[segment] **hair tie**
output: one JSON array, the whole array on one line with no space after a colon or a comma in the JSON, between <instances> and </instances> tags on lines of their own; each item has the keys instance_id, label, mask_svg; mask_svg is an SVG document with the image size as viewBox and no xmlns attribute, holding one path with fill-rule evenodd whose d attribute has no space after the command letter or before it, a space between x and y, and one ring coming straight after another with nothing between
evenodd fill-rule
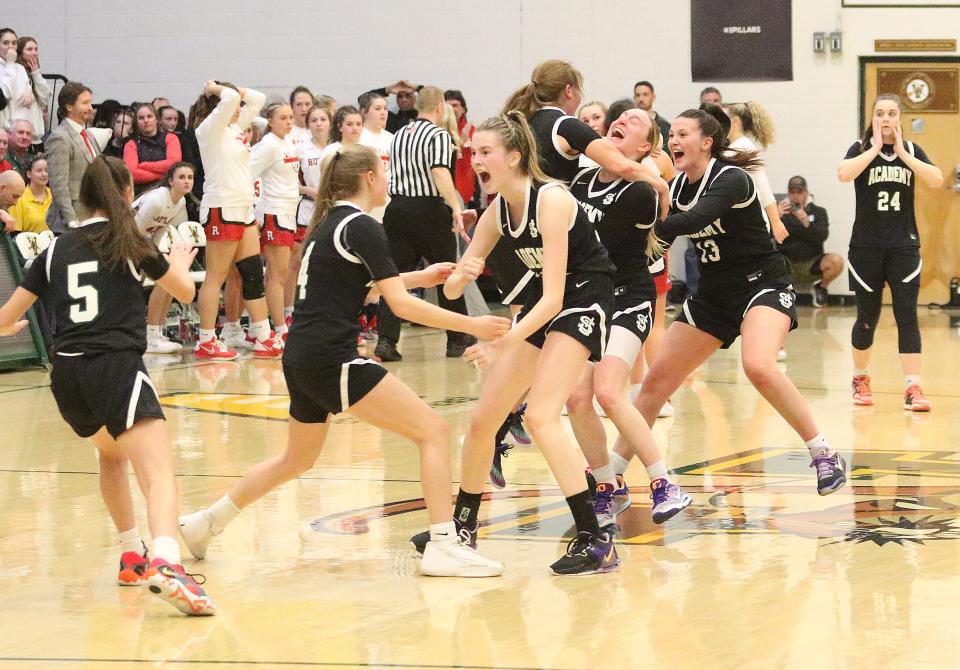
<instances>
[{"instance_id":1,"label":"hair tie","mask_svg":"<svg viewBox=\"0 0 960 670\"><path fill-rule=\"evenodd\" d=\"M342 155L340 150L339 149L335 152L334 157L334 161L340 158L341 158Z\"/></svg>"}]
</instances>

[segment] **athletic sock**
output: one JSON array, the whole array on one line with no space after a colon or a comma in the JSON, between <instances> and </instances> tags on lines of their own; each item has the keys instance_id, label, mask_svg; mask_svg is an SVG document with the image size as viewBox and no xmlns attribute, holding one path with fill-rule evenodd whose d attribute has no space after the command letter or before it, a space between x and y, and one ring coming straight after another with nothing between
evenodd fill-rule
<instances>
[{"instance_id":1,"label":"athletic sock","mask_svg":"<svg viewBox=\"0 0 960 670\"><path fill-rule=\"evenodd\" d=\"M216 339L216 333L214 329L203 329L201 328L199 332L199 340L201 343L205 343L212 339Z\"/></svg>"},{"instance_id":2,"label":"athletic sock","mask_svg":"<svg viewBox=\"0 0 960 670\"><path fill-rule=\"evenodd\" d=\"M911 386L920 384L921 377L918 373L917 375L906 375L904 378L905 388L909 388Z\"/></svg>"},{"instance_id":3,"label":"athletic sock","mask_svg":"<svg viewBox=\"0 0 960 670\"><path fill-rule=\"evenodd\" d=\"M252 323L250 327L250 334L258 341L266 341L270 336L270 325L268 320L264 318L264 320Z\"/></svg>"},{"instance_id":4,"label":"athletic sock","mask_svg":"<svg viewBox=\"0 0 960 670\"><path fill-rule=\"evenodd\" d=\"M159 558L172 565L177 565L181 564L181 558L179 544L175 538L167 536L158 536L153 539L153 554L154 558Z\"/></svg>"},{"instance_id":5,"label":"athletic sock","mask_svg":"<svg viewBox=\"0 0 960 670\"><path fill-rule=\"evenodd\" d=\"M592 535L599 537L601 532L599 526L592 499L588 489L566 498L578 532L588 532Z\"/></svg>"},{"instance_id":6,"label":"athletic sock","mask_svg":"<svg viewBox=\"0 0 960 670\"><path fill-rule=\"evenodd\" d=\"M285 306L284 309L284 313L285 317L289 317L293 314L294 310L294 308L291 304L291 306Z\"/></svg>"},{"instance_id":7,"label":"athletic sock","mask_svg":"<svg viewBox=\"0 0 960 670\"><path fill-rule=\"evenodd\" d=\"M287 333L288 329L285 323L276 326L275 333L277 337L282 337L282 335Z\"/></svg>"},{"instance_id":8,"label":"athletic sock","mask_svg":"<svg viewBox=\"0 0 960 670\"><path fill-rule=\"evenodd\" d=\"M814 438L805 441L811 457L824 456L831 456L836 452L829 444L822 433L818 433Z\"/></svg>"},{"instance_id":9,"label":"athletic sock","mask_svg":"<svg viewBox=\"0 0 960 670\"><path fill-rule=\"evenodd\" d=\"M866 368L860 369L854 368L854 376L867 376L868 374L868 369Z\"/></svg>"},{"instance_id":10,"label":"athletic sock","mask_svg":"<svg viewBox=\"0 0 960 670\"><path fill-rule=\"evenodd\" d=\"M610 484L616 489L616 474L612 465L609 462L607 465L597 468L592 469L592 473L595 480L599 483L605 483Z\"/></svg>"},{"instance_id":11,"label":"athletic sock","mask_svg":"<svg viewBox=\"0 0 960 670\"><path fill-rule=\"evenodd\" d=\"M461 488L458 493L454 511L454 518L459 521L469 529L473 529L477 526L478 516L482 495L481 493L470 493L466 492Z\"/></svg>"},{"instance_id":12,"label":"athletic sock","mask_svg":"<svg viewBox=\"0 0 960 670\"><path fill-rule=\"evenodd\" d=\"M440 543L455 542L458 537L454 522L452 521L429 525L430 537L430 541Z\"/></svg>"},{"instance_id":13,"label":"athletic sock","mask_svg":"<svg viewBox=\"0 0 960 670\"><path fill-rule=\"evenodd\" d=\"M142 554L144 551L144 545L138 529L135 525L132 529L125 531L119 533L119 540L122 553L131 552Z\"/></svg>"},{"instance_id":14,"label":"athletic sock","mask_svg":"<svg viewBox=\"0 0 960 670\"><path fill-rule=\"evenodd\" d=\"M241 324L239 320L235 321L231 321L225 322L222 329L222 333L226 333L241 332L242 330Z\"/></svg>"},{"instance_id":15,"label":"athletic sock","mask_svg":"<svg viewBox=\"0 0 960 670\"><path fill-rule=\"evenodd\" d=\"M211 530L216 534L220 532L239 514L240 510L230 498L229 495L225 495L214 503L208 510L213 521L211 525Z\"/></svg>"},{"instance_id":16,"label":"athletic sock","mask_svg":"<svg viewBox=\"0 0 960 670\"><path fill-rule=\"evenodd\" d=\"M631 403L633 403L642 390L642 383L637 383L630 386L628 390L628 396Z\"/></svg>"},{"instance_id":17,"label":"athletic sock","mask_svg":"<svg viewBox=\"0 0 960 670\"><path fill-rule=\"evenodd\" d=\"M664 460L662 459L646 467L649 478L651 482L661 478L670 481L667 467Z\"/></svg>"},{"instance_id":18,"label":"athletic sock","mask_svg":"<svg viewBox=\"0 0 960 670\"><path fill-rule=\"evenodd\" d=\"M611 451L609 459L610 463L614 470L615 474L623 475L628 467L630 461L624 458L615 451Z\"/></svg>"},{"instance_id":19,"label":"athletic sock","mask_svg":"<svg viewBox=\"0 0 960 670\"><path fill-rule=\"evenodd\" d=\"M161 327L158 325L150 325L148 324L146 328L147 338L148 340L155 339L159 339L161 336Z\"/></svg>"}]
</instances>

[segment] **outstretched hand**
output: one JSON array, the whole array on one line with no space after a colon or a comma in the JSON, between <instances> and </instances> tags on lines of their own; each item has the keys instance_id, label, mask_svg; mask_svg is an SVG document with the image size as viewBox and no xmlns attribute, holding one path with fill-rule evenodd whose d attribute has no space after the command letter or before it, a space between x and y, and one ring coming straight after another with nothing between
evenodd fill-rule
<instances>
[{"instance_id":1,"label":"outstretched hand","mask_svg":"<svg viewBox=\"0 0 960 670\"><path fill-rule=\"evenodd\" d=\"M6 327L0 327L0 336L11 336L15 335L25 328L29 323L27 319L17 321Z\"/></svg>"},{"instance_id":2,"label":"outstretched hand","mask_svg":"<svg viewBox=\"0 0 960 670\"><path fill-rule=\"evenodd\" d=\"M456 268L456 264L449 262L442 262L429 265L420 272L423 279L421 287L426 288L436 286L443 283L453 273Z\"/></svg>"}]
</instances>

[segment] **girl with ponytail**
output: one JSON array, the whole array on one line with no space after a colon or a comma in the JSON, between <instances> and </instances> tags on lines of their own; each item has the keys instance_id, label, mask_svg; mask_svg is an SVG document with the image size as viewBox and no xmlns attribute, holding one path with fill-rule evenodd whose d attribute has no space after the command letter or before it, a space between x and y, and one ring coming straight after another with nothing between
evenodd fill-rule
<instances>
[{"instance_id":1,"label":"girl with ponytail","mask_svg":"<svg viewBox=\"0 0 960 670\"><path fill-rule=\"evenodd\" d=\"M29 324L21 316L40 297L55 320L51 388L63 418L80 438L89 438L99 452L101 493L119 535L121 549L119 585L147 585L150 591L187 615L212 615L216 608L201 586L183 570L177 538L178 493L169 438L161 405L141 358L146 348L142 272L183 303L192 301L195 291L188 270L196 252L183 244L175 244L165 258L138 229L131 206L133 187L131 174L122 161L112 157L98 157L87 168L81 182L80 203L91 216L52 242L30 267L21 286L0 310L0 335L13 335ZM150 560L137 528L127 472L131 463L146 499L148 521L153 541Z\"/></svg>"},{"instance_id":2,"label":"girl with ponytail","mask_svg":"<svg viewBox=\"0 0 960 670\"><path fill-rule=\"evenodd\" d=\"M615 570L619 564L611 534L599 527L583 474L581 455L562 424L561 411L587 361L600 361L612 316L614 268L587 215L564 185L549 178L539 167L537 143L522 111L511 111L483 122L473 136L473 167L485 190L499 194L479 219L472 242L443 287L445 295L452 300L462 295L464 287L482 273L487 256L499 242L506 245L532 274L530 296L517 316L514 327L501 339L467 348L466 359L489 368L463 444L461 482L454 515L461 534L476 543L480 499L493 455L497 432L522 395L528 391L525 423L556 477L572 513L578 531L564 555L550 567L557 574L585 574ZM422 533L411 540L419 548L427 537Z\"/></svg>"},{"instance_id":3,"label":"girl with ponytail","mask_svg":"<svg viewBox=\"0 0 960 670\"><path fill-rule=\"evenodd\" d=\"M383 227L368 212L384 204L388 189L383 161L373 149L360 145L342 147L327 157L300 269L295 314L284 355L283 370L290 396L289 438L286 452L257 465L214 505L182 519L181 532L190 550L199 559L205 555L209 542L244 508L284 482L293 479L314 466L327 435L330 416L343 412L415 442L420 449L424 497L431 526L425 553L419 569L424 575L474 577L497 576L504 566L485 558L461 540L452 521L450 498L449 427L440 416L400 380L374 361L356 358L356 340L360 330L357 318L372 285L401 317L433 327L454 329L488 339L499 337L509 329L509 320L494 316L470 317L433 306L409 294L407 289L441 284L454 268L449 262L432 265L423 270L399 274L393 262Z\"/></svg>"},{"instance_id":4,"label":"girl with ponytail","mask_svg":"<svg viewBox=\"0 0 960 670\"><path fill-rule=\"evenodd\" d=\"M846 481L845 462L820 433L804 398L786 375L778 368L776 357L788 332L797 326L794 295L787 262L770 240L753 180L746 171L760 164L756 152L728 148L722 110L712 105L706 110L685 110L672 124L669 145L679 175L671 182L671 208L669 216L653 228L659 237L669 243L678 235L688 235L699 256L701 275L697 293L686 301L678 318L672 324L633 404L652 426L662 405L684 380L719 348L728 348L742 335L742 364L747 378L807 444L816 474L818 494L826 495L839 489ZM619 456L629 461L630 449L619 439L614 449Z\"/></svg>"}]
</instances>

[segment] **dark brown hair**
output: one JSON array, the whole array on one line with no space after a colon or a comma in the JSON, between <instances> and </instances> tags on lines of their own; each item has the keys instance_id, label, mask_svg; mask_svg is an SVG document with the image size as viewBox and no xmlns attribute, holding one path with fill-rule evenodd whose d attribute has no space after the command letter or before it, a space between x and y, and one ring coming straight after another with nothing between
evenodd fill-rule
<instances>
[{"instance_id":1,"label":"dark brown hair","mask_svg":"<svg viewBox=\"0 0 960 670\"><path fill-rule=\"evenodd\" d=\"M895 94L882 94L877 96L871 108L871 122L866 124L864 134L861 140L861 154L871 148L871 139L873 135L872 123L873 111L874 113L878 102L885 101L893 101L902 113L902 103L900 97Z\"/></svg>"},{"instance_id":2,"label":"dark brown hair","mask_svg":"<svg viewBox=\"0 0 960 670\"><path fill-rule=\"evenodd\" d=\"M190 108L188 126L192 129L196 129L209 115L216 108L220 101L220 97L215 95L207 96L202 92ZM222 86L229 88L239 92L239 90L234 84L227 82L217 82Z\"/></svg>"},{"instance_id":3,"label":"dark brown hair","mask_svg":"<svg viewBox=\"0 0 960 670\"><path fill-rule=\"evenodd\" d=\"M89 213L102 213L108 220L107 225L90 230L84 228L100 260L112 271L118 270L129 260L137 267L146 258L156 253L155 246L139 231L134 218L134 212L123 192L133 189L131 173L122 160L108 156L99 156L87 168L82 178L79 197L81 205Z\"/></svg>"},{"instance_id":4,"label":"dark brown hair","mask_svg":"<svg viewBox=\"0 0 960 670\"><path fill-rule=\"evenodd\" d=\"M582 91L583 87L583 78L581 73L568 62L560 60L548 60L538 65L534 70L531 76L531 81L515 91L506 101L501 111L502 115L514 110L520 111L526 118L530 118L538 109L547 106L555 105L560 99L567 85Z\"/></svg>"},{"instance_id":5,"label":"dark brown hair","mask_svg":"<svg viewBox=\"0 0 960 670\"><path fill-rule=\"evenodd\" d=\"M16 62L27 69L27 65L23 59L23 51L27 44L31 42L38 44L37 40L30 36L23 36L18 38L16 50L17 55ZM33 77L29 77L31 88L38 105L40 102L40 97L37 92L36 85ZM28 75L32 73L28 70L27 70Z\"/></svg>"},{"instance_id":6,"label":"dark brown hair","mask_svg":"<svg viewBox=\"0 0 960 670\"><path fill-rule=\"evenodd\" d=\"M681 113L677 118L687 118L697 121L701 135L712 139L711 156L738 167L748 170L764 165L756 151L747 151L729 148L727 133L729 126L729 118L720 106L709 103L704 103L701 109L689 109Z\"/></svg>"},{"instance_id":7,"label":"dark brown hair","mask_svg":"<svg viewBox=\"0 0 960 670\"><path fill-rule=\"evenodd\" d=\"M359 189L362 175L375 171L382 162L378 154L371 148L364 145L343 145L335 152L326 158L321 166L322 177L318 189L314 212L310 222L306 237L309 237L321 222L337 200L356 194Z\"/></svg>"},{"instance_id":8,"label":"dark brown hair","mask_svg":"<svg viewBox=\"0 0 960 670\"><path fill-rule=\"evenodd\" d=\"M291 92L289 96L289 104L292 108L295 98L298 94L305 93L310 96L311 100L311 107L315 102L315 98L313 94L307 87L302 85L297 85Z\"/></svg>"},{"instance_id":9,"label":"dark brown hair","mask_svg":"<svg viewBox=\"0 0 960 670\"><path fill-rule=\"evenodd\" d=\"M331 126L329 138L329 143L342 142L342 133L340 127L345 121L347 116L354 115L360 116L362 121L363 116L358 108L348 105L338 108L331 122Z\"/></svg>"},{"instance_id":10,"label":"dark brown hair","mask_svg":"<svg viewBox=\"0 0 960 670\"><path fill-rule=\"evenodd\" d=\"M77 100L81 94L87 92L92 93L91 89L79 82L73 81L68 81L63 87L58 95L58 102L59 114L62 118L67 116L68 113L67 106L76 104Z\"/></svg>"}]
</instances>

